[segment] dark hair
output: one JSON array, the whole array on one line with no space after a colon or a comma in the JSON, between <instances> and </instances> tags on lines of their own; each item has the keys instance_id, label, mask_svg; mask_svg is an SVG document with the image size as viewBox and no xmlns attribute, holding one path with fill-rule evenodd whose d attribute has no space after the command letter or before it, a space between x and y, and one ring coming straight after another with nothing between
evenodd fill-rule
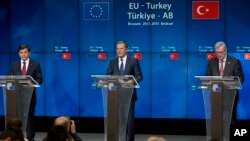
<instances>
[{"instance_id":1,"label":"dark hair","mask_svg":"<svg viewBox=\"0 0 250 141\"><path fill-rule=\"evenodd\" d=\"M18 118L15 117L7 119L7 130L10 131L14 131L17 137L20 141L24 141L24 137L22 129L23 125L21 120Z\"/></svg>"},{"instance_id":2,"label":"dark hair","mask_svg":"<svg viewBox=\"0 0 250 141\"><path fill-rule=\"evenodd\" d=\"M29 53L30 51L30 49L28 45L26 44L21 44L18 48L18 53L20 50L27 49Z\"/></svg>"},{"instance_id":3,"label":"dark hair","mask_svg":"<svg viewBox=\"0 0 250 141\"><path fill-rule=\"evenodd\" d=\"M68 133L66 128L65 127L65 126L60 125L56 125L52 127L48 132L47 141L66 141L69 137L69 133Z\"/></svg>"},{"instance_id":4,"label":"dark hair","mask_svg":"<svg viewBox=\"0 0 250 141\"><path fill-rule=\"evenodd\" d=\"M23 126L22 123L22 121L18 118L15 117L7 119L7 129L10 129L21 130L22 126Z\"/></svg>"},{"instance_id":5,"label":"dark hair","mask_svg":"<svg viewBox=\"0 0 250 141\"><path fill-rule=\"evenodd\" d=\"M124 44L126 48L128 48L128 44L124 41L118 41L117 40L116 45L120 44Z\"/></svg>"},{"instance_id":6,"label":"dark hair","mask_svg":"<svg viewBox=\"0 0 250 141\"><path fill-rule=\"evenodd\" d=\"M20 138L19 137L17 133L13 130L5 130L1 132L0 136L0 140L3 140L8 138L9 136L12 140L16 140Z\"/></svg>"}]
</instances>

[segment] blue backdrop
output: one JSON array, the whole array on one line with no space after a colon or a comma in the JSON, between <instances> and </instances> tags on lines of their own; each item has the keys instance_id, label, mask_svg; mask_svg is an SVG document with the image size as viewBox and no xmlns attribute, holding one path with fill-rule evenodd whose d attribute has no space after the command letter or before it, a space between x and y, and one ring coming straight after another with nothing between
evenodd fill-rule
<instances>
[{"instance_id":1,"label":"blue backdrop","mask_svg":"<svg viewBox=\"0 0 250 141\"><path fill-rule=\"evenodd\" d=\"M193 10L192 6L194 0L35 0L0 0L0 75L6 75L11 62L18 59L17 50L18 46L23 43L29 44L32 52L30 57L41 64L45 82L38 88L36 114L38 116L55 116L64 115L82 117L103 117L101 90L91 86L92 82L90 75L95 74L105 74L109 60L115 56L115 42L121 39L129 43L129 54L141 53L143 58L139 58L144 78L138 91L138 100L136 104L136 117L143 118L169 118L200 119L204 118L204 113L202 95L200 90L193 90L192 87L195 83L194 75L204 75L208 59L208 53L213 52L213 46L216 41L223 40L228 44L228 53L241 61L246 79L240 92L240 97L237 114L239 119L250 119L250 109L248 108L250 99L250 82L249 78L250 72L250 61L248 56L250 52L250 26L249 12L250 0L219 0L219 19L192 19ZM3 99L0 95L0 114L3 115ZM105 53L104 57L98 57L99 53ZM67 57L62 57L65 52Z\"/></svg>"}]
</instances>

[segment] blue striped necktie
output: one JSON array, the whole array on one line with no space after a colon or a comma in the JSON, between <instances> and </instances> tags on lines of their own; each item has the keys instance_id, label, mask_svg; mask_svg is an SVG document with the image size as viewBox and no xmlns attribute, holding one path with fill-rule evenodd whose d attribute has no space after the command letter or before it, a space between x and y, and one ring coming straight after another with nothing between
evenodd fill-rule
<instances>
[{"instance_id":1,"label":"blue striped necktie","mask_svg":"<svg viewBox=\"0 0 250 141\"><path fill-rule=\"evenodd\" d=\"M121 60L120 69L120 75L123 75L124 71L124 67L123 60L121 57L120 62Z\"/></svg>"}]
</instances>

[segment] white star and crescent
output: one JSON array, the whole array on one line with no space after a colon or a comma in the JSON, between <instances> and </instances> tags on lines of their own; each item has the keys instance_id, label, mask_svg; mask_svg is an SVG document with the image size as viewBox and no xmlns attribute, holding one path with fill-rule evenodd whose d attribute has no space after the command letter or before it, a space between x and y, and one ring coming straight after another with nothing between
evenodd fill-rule
<instances>
[{"instance_id":1,"label":"white star and crescent","mask_svg":"<svg viewBox=\"0 0 250 141\"><path fill-rule=\"evenodd\" d=\"M209 9L202 5L198 6L196 10L197 14L202 15L203 15L207 12L209 12ZM203 10L201 9L205 9L205 11ZM203 11L203 12L202 13L202 11Z\"/></svg>"}]
</instances>

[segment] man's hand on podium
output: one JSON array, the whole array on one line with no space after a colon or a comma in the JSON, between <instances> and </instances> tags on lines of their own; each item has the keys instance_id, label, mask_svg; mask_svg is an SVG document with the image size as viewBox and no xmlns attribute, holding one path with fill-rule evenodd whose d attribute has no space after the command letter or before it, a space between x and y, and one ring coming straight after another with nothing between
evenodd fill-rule
<instances>
[{"instance_id":1,"label":"man's hand on podium","mask_svg":"<svg viewBox=\"0 0 250 141\"><path fill-rule=\"evenodd\" d=\"M128 80L127 83L133 85L134 85L134 81L132 80Z\"/></svg>"},{"instance_id":2,"label":"man's hand on podium","mask_svg":"<svg viewBox=\"0 0 250 141\"><path fill-rule=\"evenodd\" d=\"M103 80L99 80L101 81L98 81L98 85L96 86L101 87L107 87L107 85Z\"/></svg>"},{"instance_id":3,"label":"man's hand on podium","mask_svg":"<svg viewBox=\"0 0 250 141\"><path fill-rule=\"evenodd\" d=\"M28 80L28 84L27 82L28 86L33 86L33 84L31 80Z\"/></svg>"},{"instance_id":4,"label":"man's hand on podium","mask_svg":"<svg viewBox=\"0 0 250 141\"><path fill-rule=\"evenodd\" d=\"M132 80L128 80L126 83L127 86L130 87L134 87L134 81Z\"/></svg>"}]
</instances>

